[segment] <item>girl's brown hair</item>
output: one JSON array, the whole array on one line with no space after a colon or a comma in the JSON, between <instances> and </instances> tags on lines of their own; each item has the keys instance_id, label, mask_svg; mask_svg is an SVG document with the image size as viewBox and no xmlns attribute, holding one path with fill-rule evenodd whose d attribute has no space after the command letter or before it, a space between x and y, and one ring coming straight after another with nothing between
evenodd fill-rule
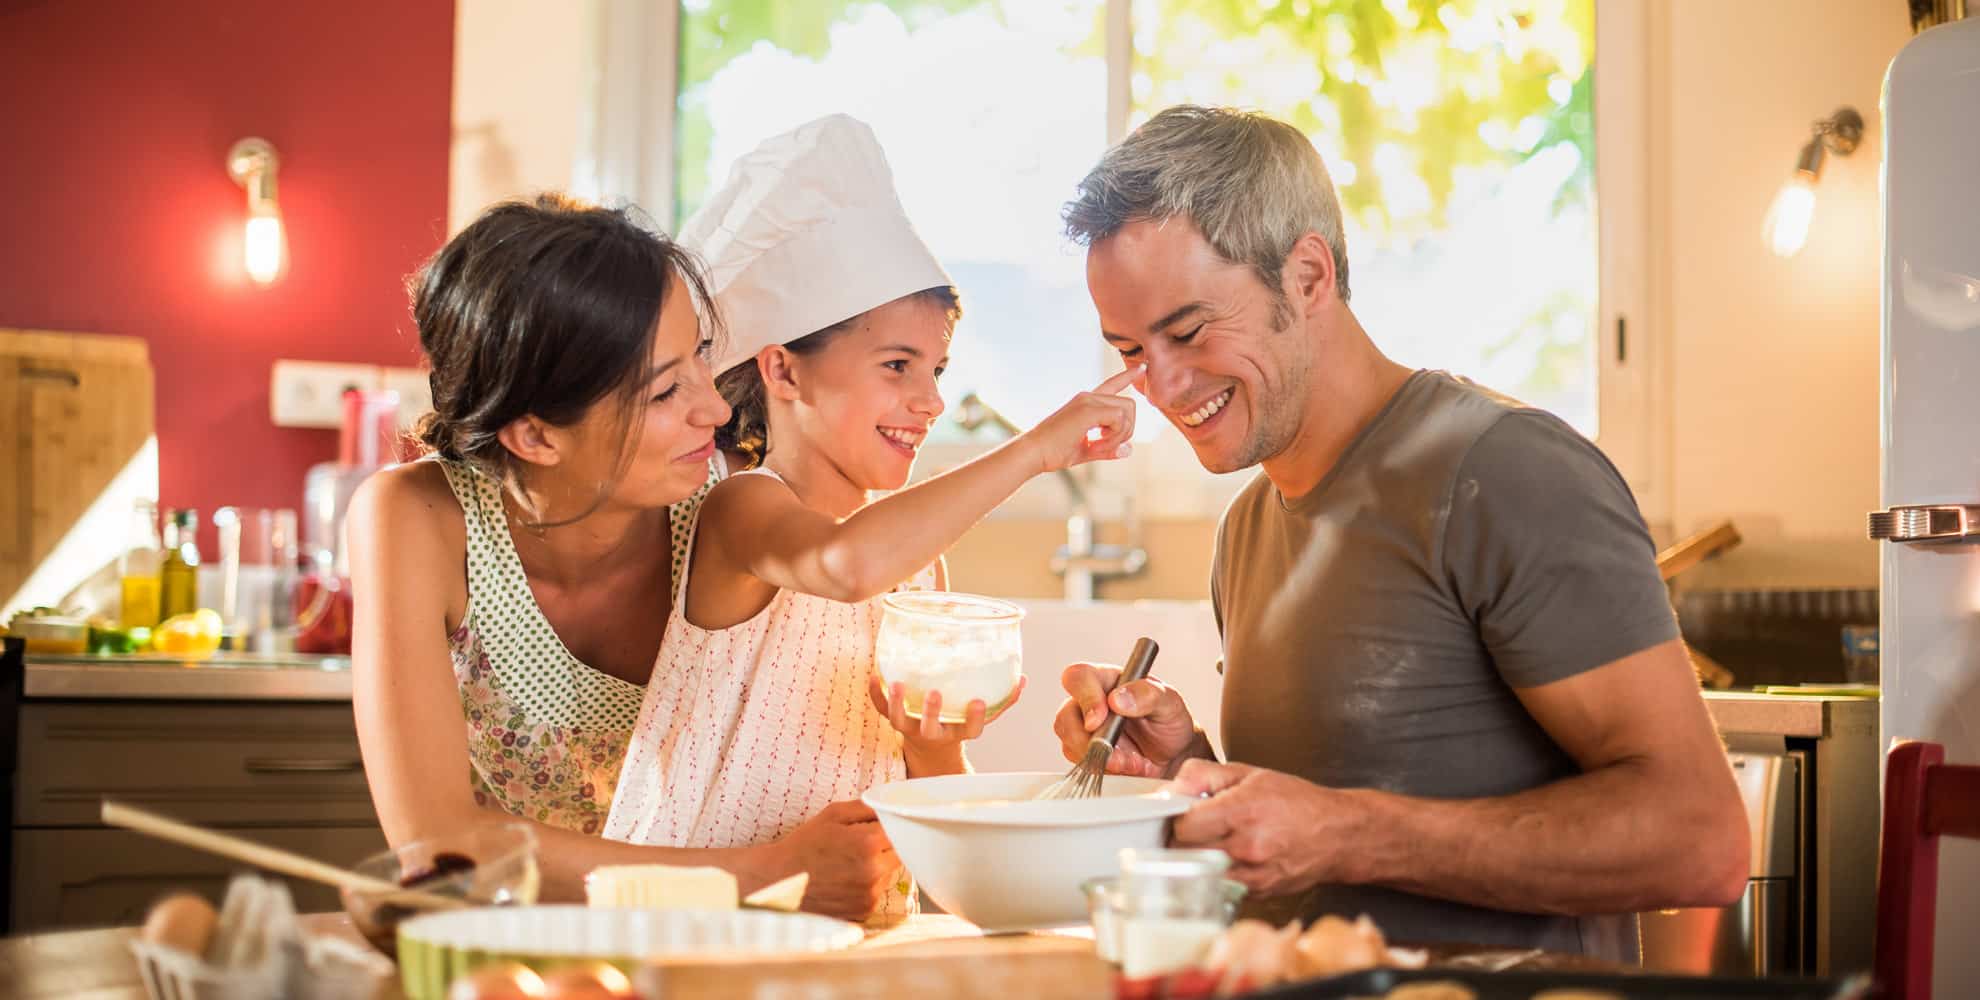
<instances>
[{"instance_id":1,"label":"girl's brown hair","mask_svg":"<svg viewBox=\"0 0 1980 1000\"><path fill-rule=\"evenodd\" d=\"M756 360L752 357L722 373L716 378L716 387L732 410L731 420L716 432L716 444L724 450L743 453L748 458L748 467L760 466L768 453L768 411L765 388ZM824 348L838 335L856 326L872 310L868 310L782 345L799 356L814 354ZM937 286L912 293L904 298L925 301L942 309L952 327L963 317L959 293L953 286Z\"/></svg>"}]
</instances>

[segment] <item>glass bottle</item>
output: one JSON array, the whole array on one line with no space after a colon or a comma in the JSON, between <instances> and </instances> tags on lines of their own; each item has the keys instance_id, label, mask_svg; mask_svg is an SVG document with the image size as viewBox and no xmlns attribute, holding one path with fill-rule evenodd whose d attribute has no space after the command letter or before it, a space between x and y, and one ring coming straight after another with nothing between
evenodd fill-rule
<instances>
[{"instance_id":1,"label":"glass bottle","mask_svg":"<svg viewBox=\"0 0 1980 1000\"><path fill-rule=\"evenodd\" d=\"M168 514L164 557L161 569L160 620L198 610L198 571L200 556L196 541L197 511L190 509L177 509Z\"/></svg>"},{"instance_id":2,"label":"glass bottle","mask_svg":"<svg viewBox=\"0 0 1980 1000\"><path fill-rule=\"evenodd\" d=\"M164 556L158 527L156 503L152 500L141 498L134 501L128 531L128 546L120 559L119 569L121 594L119 624L122 629L149 628L161 621L161 573Z\"/></svg>"}]
</instances>

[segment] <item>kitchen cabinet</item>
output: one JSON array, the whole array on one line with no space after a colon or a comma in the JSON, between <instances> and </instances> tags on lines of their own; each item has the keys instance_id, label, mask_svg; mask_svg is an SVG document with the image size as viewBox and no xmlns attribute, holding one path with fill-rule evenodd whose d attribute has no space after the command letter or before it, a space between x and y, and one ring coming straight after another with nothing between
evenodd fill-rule
<instances>
[{"instance_id":1,"label":"kitchen cabinet","mask_svg":"<svg viewBox=\"0 0 1980 1000\"><path fill-rule=\"evenodd\" d=\"M218 904L229 878L245 867L234 861L119 829L18 829L12 832L15 873L9 933L30 933L45 930L142 924L150 905L167 892L193 891ZM384 848L383 836L374 828L294 826L235 830L260 842L314 857L352 861ZM341 909L336 890L318 883L287 880L299 912L323 912Z\"/></svg>"},{"instance_id":2,"label":"kitchen cabinet","mask_svg":"<svg viewBox=\"0 0 1980 1000\"><path fill-rule=\"evenodd\" d=\"M6 803L4 874L8 933L138 923L151 901L168 890L189 888L217 901L228 875L244 866L100 823L100 802L108 797L344 865L386 847L369 796L347 691L278 683L235 689L222 699L209 692L141 683L146 677L172 678L192 674L271 682L286 674L311 681L336 671L117 664L34 665L46 677L119 675L122 684L28 683L29 670L18 640L7 640L7 654L0 658L0 734L12 791ZM334 890L291 880L298 908L306 912L338 908Z\"/></svg>"},{"instance_id":3,"label":"kitchen cabinet","mask_svg":"<svg viewBox=\"0 0 1980 1000\"><path fill-rule=\"evenodd\" d=\"M1753 864L1745 897L1728 908L1665 910L1641 915L1644 964L1654 970L1688 974L1836 976L1870 968L1872 958L1880 801L1878 701L1872 698L1727 691L1703 695L1716 728L1727 745L1749 815Z\"/></svg>"}]
</instances>

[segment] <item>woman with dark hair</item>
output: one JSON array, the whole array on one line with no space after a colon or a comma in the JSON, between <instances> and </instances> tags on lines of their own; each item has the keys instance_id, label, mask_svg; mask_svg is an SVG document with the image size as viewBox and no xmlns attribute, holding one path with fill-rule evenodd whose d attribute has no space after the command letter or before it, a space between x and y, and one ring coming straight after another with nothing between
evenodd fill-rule
<instances>
[{"instance_id":1,"label":"woman with dark hair","mask_svg":"<svg viewBox=\"0 0 1980 1000\"><path fill-rule=\"evenodd\" d=\"M685 849L610 843L598 837L676 592L690 511L727 466L713 435L731 416L708 371L714 312L700 265L690 253L619 212L546 196L492 208L443 247L413 281L413 315L430 364L434 409L418 428L429 458L373 475L353 498L348 524L355 602L353 702L371 790L387 838L394 844L520 818L536 826L546 898L579 898L583 875L598 865L649 862L715 865L736 873L745 892L801 870L812 874L806 908L863 918L899 865L870 811L855 803L835 803L777 841L733 849Z\"/></svg>"}]
</instances>

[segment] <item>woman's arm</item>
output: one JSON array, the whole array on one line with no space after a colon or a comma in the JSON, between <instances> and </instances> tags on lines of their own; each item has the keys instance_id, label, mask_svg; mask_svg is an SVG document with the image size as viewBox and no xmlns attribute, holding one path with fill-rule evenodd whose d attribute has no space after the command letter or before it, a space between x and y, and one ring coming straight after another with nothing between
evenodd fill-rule
<instances>
[{"instance_id":1,"label":"woman's arm","mask_svg":"<svg viewBox=\"0 0 1980 1000\"><path fill-rule=\"evenodd\" d=\"M437 464L417 463L372 475L352 498L347 527L354 590L353 708L372 797L388 842L397 845L478 825L523 821L504 811L476 806L471 787L466 725L445 639L465 604L465 542L461 511ZM746 892L781 877L793 862L768 849L694 850L631 845L534 823L545 900L582 899L582 876L601 864L653 862L716 865L736 872Z\"/></svg>"},{"instance_id":2,"label":"woman's arm","mask_svg":"<svg viewBox=\"0 0 1980 1000\"><path fill-rule=\"evenodd\" d=\"M697 533L711 541L707 547L699 544L691 580L712 569L714 579L690 586L689 620L708 621L694 592L713 595L746 588L750 577L766 589L788 589L845 602L857 602L881 594L938 558L968 529L1035 475L1095 460L1122 456L1133 433L1134 403L1120 395L1142 371L1133 366L1106 380L1092 392L1082 393L1030 431L961 466L865 506L842 521L806 507L786 485L764 476L739 476L718 484L704 505ZM714 595L710 604L726 607L733 602ZM1089 440L1091 428L1102 432Z\"/></svg>"}]
</instances>

